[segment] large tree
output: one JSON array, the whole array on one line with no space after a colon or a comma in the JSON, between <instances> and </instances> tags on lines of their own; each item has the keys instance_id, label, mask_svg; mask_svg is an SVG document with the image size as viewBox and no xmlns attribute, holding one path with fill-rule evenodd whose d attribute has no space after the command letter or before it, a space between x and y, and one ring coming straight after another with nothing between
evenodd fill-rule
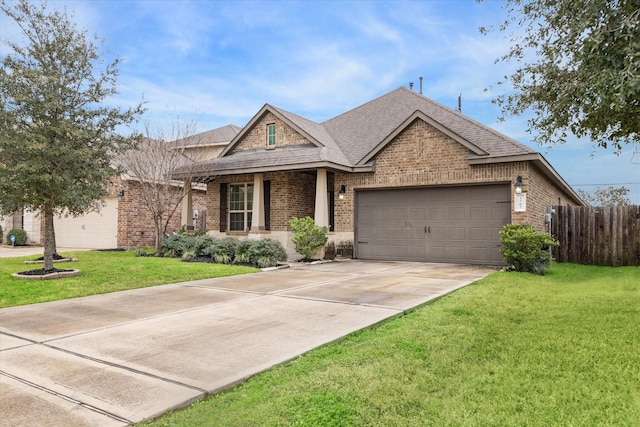
<instances>
[{"instance_id":1,"label":"large tree","mask_svg":"<svg viewBox=\"0 0 640 427\"><path fill-rule=\"evenodd\" d=\"M102 198L106 195L105 184L117 171L111 162L115 155L136 145L138 138L120 136L117 131L122 126L132 123L142 111L142 104L123 110L106 105L105 99L116 94L117 60L104 65L99 53L102 41L95 36L88 36L86 30L80 32L66 11L48 11L46 3L34 4L26 0L14 1L1 0L0 8L21 31L24 41L6 41L9 51L1 60L0 86L0 210L6 212L29 207L40 210L44 218L44 270L53 270L53 255L55 248L54 215L61 214L80 215L100 208Z\"/></svg>"},{"instance_id":2,"label":"large tree","mask_svg":"<svg viewBox=\"0 0 640 427\"><path fill-rule=\"evenodd\" d=\"M533 117L527 121L537 143L546 144L565 141L569 133L590 139L598 146L605 148L610 147L619 152L625 143L640 143L640 0L506 0L507 18L498 29L510 33L510 47L508 52L496 61L517 64L517 69L500 83L511 83L515 91L498 96L495 100L502 109L503 115L518 115L533 110Z\"/></svg>"}]
</instances>

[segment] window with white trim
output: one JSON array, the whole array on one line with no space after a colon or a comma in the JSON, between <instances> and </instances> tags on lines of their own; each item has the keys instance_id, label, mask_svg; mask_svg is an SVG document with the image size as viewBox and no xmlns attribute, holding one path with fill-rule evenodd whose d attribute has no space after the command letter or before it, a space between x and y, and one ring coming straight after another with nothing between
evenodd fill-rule
<instances>
[{"instance_id":1,"label":"window with white trim","mask_svg":"<svg viewBox=\"0 0 640 427\"><path fill-rule=\"evenodd\" d=\"M251 229L253 195L253 183L243 183L241 184L230 184L229 187L230 191L229 204L229 231L245 231Z\"/></svg>"},{"instance_id":2,"label":"window with white trim","mask_svg":"<svg viewBox=\"0 0 640 427\"><path fill-rule=\"evenodd\" d=\"M275 148L276 144L276 125L274 124L268 124L267 127L267 147L270 148Z\"/></svg>"}]
</instances>

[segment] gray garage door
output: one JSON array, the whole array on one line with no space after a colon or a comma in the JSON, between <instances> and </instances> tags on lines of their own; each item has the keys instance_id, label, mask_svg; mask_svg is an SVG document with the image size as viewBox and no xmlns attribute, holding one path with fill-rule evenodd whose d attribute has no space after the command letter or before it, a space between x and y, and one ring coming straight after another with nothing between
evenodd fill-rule
<instances>
[{"instance_id":1,"label":"gray garage door","mask_svg":"<svg viewBox=\"0 0 640 427\"><path fill-rule=\"evenodd\" d=\"M499 231L510 221L511 203L509 185L483 185L478 186L357 191L356 202L356 228L355 232L356 256L361 259L396 260L482 264L501 264Z\"/></svg>"}]
</instances>

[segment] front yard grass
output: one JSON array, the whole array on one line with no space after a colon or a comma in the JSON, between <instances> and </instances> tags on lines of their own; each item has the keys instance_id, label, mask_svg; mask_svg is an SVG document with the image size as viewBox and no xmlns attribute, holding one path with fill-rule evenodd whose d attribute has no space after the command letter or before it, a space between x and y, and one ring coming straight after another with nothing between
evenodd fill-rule
<instances>
[{"instance_id":1,"label":"front yard grass","mask_svg":"<svg viewBox=\"0 0 640 427\"><path fill-rule=\"evenodd\" d=\"M24 261L37 259L38 256L7 258L0 259L0 308L65 299L84 296L193 280L255 272L260 270L251 267L203 263L185 263L178 259L149 257L136 257L133 251L123 252L80 251L60 254L77 258L77 262L63 263L56 263L55 267L61 269L80 269L82 274L73 277L50 280L31 280L14 278L10 275L17 272L40 268L36 265L26 265Z\"/></svg>"},{"instance_id":2,"label":"front yard grass","mask_svg":"<svg viewBox=\"0 0 640 427\"><path fill-rule=\"evenodd\" d=\"M499 272L430 304L321 348L269 370L234 387L149 423L153 426L197 426L201 425L240 426L485 426L489 425L510 426L607 426L638 425L640 418L640 270L636 267L615 268L554 264L544 276Z\"/></svg>"}]
</instances>

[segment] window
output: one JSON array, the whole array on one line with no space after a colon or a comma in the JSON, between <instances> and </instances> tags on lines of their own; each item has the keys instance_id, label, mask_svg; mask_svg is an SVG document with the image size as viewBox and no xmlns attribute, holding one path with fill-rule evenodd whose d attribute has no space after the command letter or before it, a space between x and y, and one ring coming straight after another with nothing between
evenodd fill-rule
<instances>
[{"instance_id":1,"label":"window","mask_svg":"<svg viewBox=\"0 0 640 427\"><path fill-rule=\"evenodd\" d=\"M274 124L268 124L267 127L267 147L270 148L274 148L276 145L276 125Z\"/></svg>"},{"instance_id":2,"label":"window","mask_svg":"<svg viewBox=\"0 0 640 427\"><path fill-rule=\"evenodd\" d=\"M253 194L253 184L230 184L229 215L229 231L244 231L251 228Z\"/></svg>"}]
</instances>

